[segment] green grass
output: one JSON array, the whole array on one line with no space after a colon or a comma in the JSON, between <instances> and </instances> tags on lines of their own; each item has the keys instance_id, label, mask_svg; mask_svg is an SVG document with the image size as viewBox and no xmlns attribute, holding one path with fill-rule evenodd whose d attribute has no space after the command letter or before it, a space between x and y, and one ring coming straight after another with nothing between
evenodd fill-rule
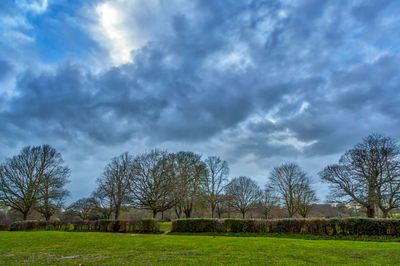
<instances>
[{"instance_id":1,"label":"green grass","mask_svg":"<svg viewBox=\"0 0 400 266\"><path fill-rule=\"evenodd\" d=\"M172 228L172 222L160 222L160 231L165 232L165 231L169 231L170 232Z\"/></svg>"},{"instance_id":2,"label":"green grass","mask_svg":"<svg viewBox=\"0 0 400 266\"><path fill-rule=\"evenodd\" d=\"M390 242L373 242L330 240L313 240L269 237L245 237L194 235L158 235L136 234L100 233L81 233L69 232L38 231L34 232L0 232L0 265L42 264L49 265L77 265L81 263L88 265L111 264L115 265L128 264L161 264L165 265L186 264L198 265L213 264L245 264L249 265L270 264L369 264L400 264L400 243Z\"/></svg>"}]
</instances>

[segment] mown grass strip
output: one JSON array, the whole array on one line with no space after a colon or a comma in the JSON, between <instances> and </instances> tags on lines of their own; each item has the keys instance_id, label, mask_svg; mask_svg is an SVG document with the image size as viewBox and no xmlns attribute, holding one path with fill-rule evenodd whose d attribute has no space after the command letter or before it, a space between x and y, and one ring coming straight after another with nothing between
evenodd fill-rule
<instances>
[{"instance_id":1,"label":"mown grass strip","mask_svg":"<svg viewBox=\"0 0 400 266\"><path fill-rule=\"evenodd\" d=\"M358 241L324 240L313 241L305 239L282 238L276 237L231 237L199 234L193 235L158 235L102 233L59 232L49 231L37 231L35 232L0 232L0 265L44 264L49 265L76 265L80 263L88 265L111 264L115 265L128 264L155 264L159 265L184 264L188 265L223 264L241 264L245 265L254 264L357 264L400 265L400 244L392 242L368 242Z\"/></svg>"}]
</instances>

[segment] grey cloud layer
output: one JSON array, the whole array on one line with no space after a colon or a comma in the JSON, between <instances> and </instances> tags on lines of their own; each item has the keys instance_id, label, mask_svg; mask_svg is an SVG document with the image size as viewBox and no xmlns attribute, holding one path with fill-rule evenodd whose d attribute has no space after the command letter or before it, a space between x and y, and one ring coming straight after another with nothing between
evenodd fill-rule
<instances>
[{"instance_id":1,"label":"grey cloud layer","mask_svg":"<svg viewBox=\"0 0 400 266\"><path fill-rule=\"evenodd\" d=\"M164 21L169 33L153 39L139 50L132 52L132 62L93 74L87 66L72 62L60 64L57 68L46 72L29 71L18 75L16 89L19 94L5 101L0 117L2 124L0 135L3 139L17 138L28 144L33 135L44 140L48 138L113 145L144 138L152 145L165 142L206 143L212 139L223 145L233 160L252 154L261 159L275 156L293 158L338 154L370 132L381 132L399 137L400 91L399 69L400 61L398 50L399 37L394 36L394 30L399 29L400 21L398 14L400 4L396 1L234 1L217 1L199 2L192 7L193 13L184 14L177 12ZM0 60L0 80L11 64ZM145 16L140 16L141 23L146 23Z\"/></svg>"}]
</instances>

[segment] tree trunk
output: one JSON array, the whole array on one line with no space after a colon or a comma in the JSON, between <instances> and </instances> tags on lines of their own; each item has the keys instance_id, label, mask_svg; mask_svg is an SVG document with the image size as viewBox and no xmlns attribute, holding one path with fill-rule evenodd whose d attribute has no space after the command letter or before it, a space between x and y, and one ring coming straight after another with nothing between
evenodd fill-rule
<instances>
[{"instance_id":1,"label":"tree trunk","mask_svg":"<svg viewBox=\"0 0 400 266\"><path fill-rule=\"evenodd\" d=\"M367 206L367 217L370 218L374 218L375 214L375 210L374 207Z\"/></svg>"},{"instance_id":2,"label":"tree trunk","mask_svg":"<svg viewBox=\"0 0 400 266\"><path fill-rule=\"evenodd\" d=\"M211 215L213 219L214 217L215 206L213 203L211 206Z\"/></svg>"},{"instance_id":3,"label":"tree trunk","mask_svg":"<svg viewBox=\"0 0 400 266\"><path fill-rule=\"evenodd\" d=\"M181 218L181 211L178 211L178 208L175 207L175 212L178 219Z\"/></svg>"},{"instance_id":4,"label":"tree trunk","mask_svg":"<svg viewBox=\"0 0 400 266\"><path fill-rule=\"evenodd\" d=\"M192 204L190 203L186 205L184 209L185 216L186 218L190 218L191 216L192 208Z\"/></svg>"},{"instance_id":5,"label":"tree trunk","mask_svg":"<svg viewBox=\"0 0 400 266\"><path fill-rule=\"evenodd\" d=\"M23 219L24 221L27 220L28 212L23 212Z\"/></svg>"},{"instance_id":6,"label":"tree trunk","mask_svg":"<svg viewBox=\"0 0 400 266\"><path fill-rule=\"evenodd\" d=\"M120 213L120 206L116 206L114 220L118 220Z\"/></svg>"},{"instance_id":7,"label":"tree trunk","mask_svg":"<svg viewBox=\"0 0 400 266\"><path fill-rule=\"evenodd\" d=\"M242 218L245 219L245 212L242 212Z\"/></svg>"},{"instance_id":8,"label":"tree trunk","mask_svg":"<svg viewBox=\"0 0 400 266\"><path fill-rule=\"evenodd\" d=\"M157 215L157 210L153 210L153 219L156 219Z\"/></svg>"},{"instance_id":9,"label":"tree trunk","mask_svg":"<svg viewBox=\"0 0 400 266\"><path fill-rule=\"evenodd\" d=\"M185 216L186 218L190 218L191 216L191 208L187 208L184 210Z\"/></svg>"},{"instance_id":10,"label":"tree trunk","mask_svg":"<svg viewBox=\"0 0 400 266\"><path fill-rule=\"evenodd\" d=\"M51 216L50 214L46 214L45 216L45 220L48 221L50 220Z\"/></svg>"},{"instance_id":11,"label":"tree trunk","mask_svg":"<svg viewBox=\"0 0 400 266\"><path fill-rule=\"evenodd\" d=\"M389 211L387 210L382 210L382 214L383 218L387 218L389 213Z\"/></svg>"}]
</instances>

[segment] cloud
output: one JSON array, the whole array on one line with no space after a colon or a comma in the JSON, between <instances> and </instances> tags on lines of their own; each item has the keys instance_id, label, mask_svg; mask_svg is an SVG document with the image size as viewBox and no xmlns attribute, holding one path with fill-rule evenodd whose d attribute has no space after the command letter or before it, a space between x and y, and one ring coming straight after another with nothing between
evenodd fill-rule
<instances>
[{"instance_id":1,"label":"cloud","mask_svg":"<svg viewBox=\"0 0 400 266\"><path fill-rule=\"evenodd\" d=\"M95 49L81 58L97 57L101 65L94 67L91 60L64 60L39 71L33 68L20 71L16 77L15 95L6 99L0 112L0 136L7 141L8 149L26 144L48 141L64 149L76 170L97 173L100 164L126 150L141 151L158 146L163 148L192 150L208 155L216 154L228 159L235 175L252 173L262 185L269 169L283 161L295 160L315 175L328 162L334 159L370 132L380 132L399 137L399 78L397 74L400 61L395 45L399 37L391 34L400 21L395 11L400 9L400 5L395 1L385 1L378 5L373 2L347 1L339 4L335 1L232 1L228 3L192 1L97 1L78 8L91 19L83 19L81 14L69 19L77 26L82 19L82 32L88 32ZM86 166L79 165L79 160L73 157L90 157ZM8 57L0 65L9 74ZM49 6L46 12L55 12ZM364 21L369 16L374 18L370 21ZM85 178L82 173L75 178Z\"/></svg>"},{"instance_id":2,"label":"cloud","mask_svg":"<svg viewBox=\"0 0 400 266\"><path fill-rule=\"evenodd\" d=\"M16 2L19 8L23 9L24 11L31 12L38 14L45 12L48 6L48 1L46 0L21 0Z\"/></svg>"}]
</instances>

